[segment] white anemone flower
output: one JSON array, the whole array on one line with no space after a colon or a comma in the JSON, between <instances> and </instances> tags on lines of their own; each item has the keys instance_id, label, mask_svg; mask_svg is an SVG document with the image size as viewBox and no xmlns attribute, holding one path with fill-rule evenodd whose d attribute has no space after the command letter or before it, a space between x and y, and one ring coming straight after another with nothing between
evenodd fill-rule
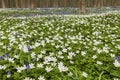
<instances>
[{"instance_id":1,"label":"white anemone flower","mask_svg":"<svg viewBox=\"0 0 120 80\"><path fill-rule=\"evenodd\" d=\"M25 77L25 79L23 80L34 80L36 79L28 78L30 77Z\"/></svg>"},{"instance_id":2,"label":"white anemone flower","mask_svg":"<svg viewBox=\"0 0 120 80\"><path fill-rule=\"evenodd\" d=\"M86 54L86 52L82 51L81 54L83 56L87 55Z\"/></svg>"},{"instance_id":3,"label":"white anemone flower","mask_svg":"<svg viewBox=\"0 0 120 80\"><path fill-rule=\"evenodd\" d=\"M61 51L66 52L67 52L67 49L65 48Z\"/></svg>"},{"instance_id":4,"label":"white anemone flower","mask_svg":"<svg viewBox=\"0 0 120 80\"><path fill-rule=\"evenodd\" d=\"M39 75L38 80L45 80L44 76L40 76Z\"/></svg>"},{"instance_id":5,"label":"white anemone flower","mask_svg":"<svg viewBox=\"0 0 120 80\"><path fill-rule=\"evenodd\" d=\"M85 72L83 72L82 74L86 79L88 76L89 75Z\"/></svg>"},{"instance_id":6,"label":"white anemone flower","mask_svg":"<svg viewBox=\"0 0 120 80\"><path fill-rule=\"evenodd\" d=\"M14 58L19 59L19 55L14 55Z\"/></svg>"},{"instance_id":7,"label":"white anemone flower","mask_svg":"<svg viewBox=\"0 0 120 80\"><path fill-rule=\"evenodd\" d=\"M102 65L103 63L99 61L97 61L97 64Z\"/></svg>"},{"instance_id":8,"label":"white anemone flower","mask_svg":"<svg viewBox=\"0 0 120 80\"><path fill-rule=\"evenodd\" d=\"M35 54L36 56L35 52L32 52L31 57L34 58L35 58Z\"/></svg>"},{"instance_id":9,"label":"white anemone flower","mask_svg":"<svg viewBox=\"0 0 120 80\"><path fill-rule=\"evenodd\" d=\"M5 67L7 66L3 65L4 66L0 65L0 71L1 69L5 70L7 68Z\"/></svg>"},{"instance_id":10,"label":"white anemone flower","mask_svg":"<svg viewBox=\"0 0 120 80\"><path fill-rule=\"evenodd\" d=\"M61 63L58 63L58 68L60 72L64 72L69 70L68 69L67 67L63 65L63 62L59 62Z\"/></svg>"},{"instance_id":11,"label":"white anemone flower","mask_svg":"<svg viewBox=\"0 0 120 80\"><path fill-rule=\"evenodd\" d=\"M113 64L114 64L115 67L120 67L120 64L118 60L115 60Z\"/></svg>"},{"instance_id":12,"label":"white anemone flower","mask_svg":"<svg viewBox=\"0 0 120 80\"><path fill-rule=\"evenodd\" d=\"M51 67L47 67L45 68L46 72L49 72L53 70L53 68Z\"/></svg>"},{"instance_id":13,"label":"white anemone flower","mask_svg":"<svg viewBox=\"0 0 120 80\"><path fill-rule=\"evenodd\" d=\"M14 63L14 58L8 58L8 61Z\"/></svg>"},{"instance_id":14,"label":"white anemone flower","mask_svg":"<svg viewBox=\"0 0 120 80\"><path fill-rule=\"evenodd\" d=\"M43 68L43 64L42 63L38 63L40 64L37 64L38 69L39 68Z\"/></svg>"},{"instance_id":15,"label":"white anemone flower","mask_svg":"<svg viewBox=\"0 0 120 80\"><path fill-rule=\"evenodd\" d=\"M30 65L31 70L33 68L35 68L34 64L32 62Z\"/></svg>"},{"instance_id":16,"label":"white anemone flower","mask_svg":"<svg viewBox=\"0 0 120 80\"><path fill-rule=\"evenodd\" d=\"M95 59L98 57L95 55L93 55L92 58Z\"/></svg>"}]
</instances>

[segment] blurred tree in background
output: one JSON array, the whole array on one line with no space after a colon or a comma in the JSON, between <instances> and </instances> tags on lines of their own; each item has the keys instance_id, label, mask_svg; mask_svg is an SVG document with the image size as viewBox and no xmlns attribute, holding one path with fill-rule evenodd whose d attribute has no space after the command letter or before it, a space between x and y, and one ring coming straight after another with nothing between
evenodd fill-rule
<instances>
[{"instance_id":1,"label":"blurred tree in background","mask_svg":"<svg viewBox=\"0 0 120 80\"><path fill-rule=\"evenodd\" d=\"M61 7L73 7L78 8L78 12L84 14L85 12L85 8L88 7L100 8L105 7L115 7L120 6L120 0L0 0L0 8L48 8L52 7L56 8Z\"/></svg>"}]
</instances>

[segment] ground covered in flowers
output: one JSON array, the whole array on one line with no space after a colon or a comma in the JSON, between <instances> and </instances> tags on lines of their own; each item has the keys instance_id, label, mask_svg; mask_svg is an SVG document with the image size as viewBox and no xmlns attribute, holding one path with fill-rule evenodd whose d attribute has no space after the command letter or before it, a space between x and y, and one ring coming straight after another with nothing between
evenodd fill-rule
<instances>
[{"instance_id":1,"label":"ground covered in flowers","mask_svg":"<svg viewBox=\"0 0 120 80\"><path fill-rule=\"evenodd\" d=\"M120 62L119 64L120 54L120 14L104 14L102 15L98 15L82 17L78 16L46 16L42 17L26 18L1 18L0 25L0 80L105 80L109 80L120 79Z\"/></svg>"}]
</instances>

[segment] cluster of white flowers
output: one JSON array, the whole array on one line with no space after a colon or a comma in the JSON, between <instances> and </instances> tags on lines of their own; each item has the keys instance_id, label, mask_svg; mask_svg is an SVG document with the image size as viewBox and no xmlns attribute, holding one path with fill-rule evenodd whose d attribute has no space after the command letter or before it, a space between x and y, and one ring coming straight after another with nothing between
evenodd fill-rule
<instances>
[{"instance_id":1,"label":"cluster of white flowers","mask_svg":"<svg viewBox=\"0 0 120 80\"><path fill-rule=\"evenodd\" d=\"M68 68L67 67L63 65L63 62L59 62L61 63L58 63L58 68L60 72L68 71Z\"/></svg>"},{"instance_id":2,"label":"cluster of white flowers","mask_svg":"<svg viewBox=\"0 0 120 80\"><path fill-rule=\"evenodd\" d=\"M0 63L0 71L5 70L12 67L10 70L14 69L18 71L16 72L10 72L20 74L25 73L25 71L31 72L32 74L32 70L36 70L36 74L38 70L39 75L37 75L38 80L45 80L46 78L47 77L43 74L42 76L42 71L47 73L48 74L58 70L60 74L65 72L68 73L68 76L72 76L75 74L68 68L75 67L79 65L83 66L82 63L88 63L85 65L89 65L88 61L86 60L94 61L92 62L96 63L91 66L98 65L99 67L103 66L104 62L102 58L106 57L107 62L107 58L114 59L116 55L114 51L116 51L116 52L120 50L119 27L117 24L120 24L117 21L118 18L115 18L115 21L110 18L105 18L106 15L99 16L102 16L98 18L93 16L89 18L80 17L78 16L74 17L72 16L51 18L51 21L46 18L47 17L34 20L34 18L30 18L28 21L16 19L15 18L16 24L12 26L10 25L6 25L6 23L10 24L10 22L3 22L3 24L1 24L0 31L0 61L4 63ZM115 67L120 67L120 63L118 59L116 59L113 63ZM87 79L90 73L86 71L81 73L81 75ZM36 79L32 78L26 76L23 80L34 80ZM107 20L111 23L115 25L113 27L109 24L105 24ZM9 71L9 75L6 74L8 78L10 78L12 74L11 75ZM5 24L7 28L4 27ZM81 60L84 59L83 61Z\"/></svg>"}]
</instances>

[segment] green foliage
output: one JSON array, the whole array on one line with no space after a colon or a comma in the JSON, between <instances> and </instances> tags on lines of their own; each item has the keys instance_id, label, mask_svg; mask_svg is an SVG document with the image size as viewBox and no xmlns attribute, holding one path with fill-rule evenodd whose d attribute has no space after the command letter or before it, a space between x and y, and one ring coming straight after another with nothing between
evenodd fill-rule
<instances>
[{"instance_id":1,"label":"green foliage","mask_svg":"<svg viewBox=\"0 0 120 80\"><path fill-rule=\"evenodd\" d=\"M0 25L0 80L22 80L28 77L33 79L38 80L39 77L43 76L47 80L102 80L113 80L116 78L120 79L120 67L115 67L114 63L115 59L115 57L119 56L120 48L120 14L114 14L105 14L90 16L90 15L85 17L77 16L49 16L29 18L25 19L19 18L10 19L6 18ZM8 76L8 71L10 71L10 77L6 77ZM47 68L51 68L49 69L47 71Z\"/></svg>"}]
</instances>

